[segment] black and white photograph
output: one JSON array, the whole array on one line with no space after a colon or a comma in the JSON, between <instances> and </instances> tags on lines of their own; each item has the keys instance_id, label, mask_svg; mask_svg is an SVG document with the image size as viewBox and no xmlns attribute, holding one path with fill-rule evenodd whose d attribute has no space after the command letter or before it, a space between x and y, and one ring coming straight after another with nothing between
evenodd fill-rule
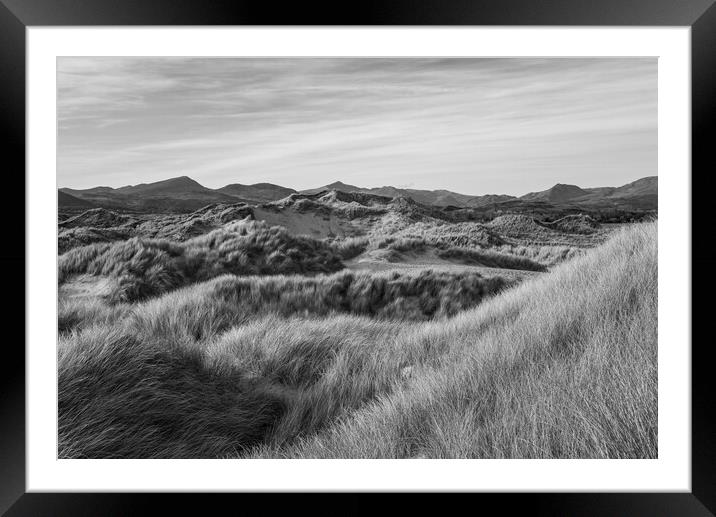
<instances>
[{"instance_id":1,"label":"black and white photograph","mask_svg":"<svg viewBox=\"0 0 716 517\"><path fill-rule=\"evenodd\" d=\"M57 139L57 458L67 459L658 459L658 59L654 57L60 57L56 59Z\"/></svg>"}]
</instances>

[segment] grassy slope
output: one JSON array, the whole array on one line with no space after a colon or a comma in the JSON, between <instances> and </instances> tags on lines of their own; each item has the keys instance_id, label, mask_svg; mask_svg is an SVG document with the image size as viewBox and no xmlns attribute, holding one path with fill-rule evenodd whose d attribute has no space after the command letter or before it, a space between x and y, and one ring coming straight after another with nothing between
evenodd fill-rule
<instances>
[{"instance_id":1,"label":"grassy slope","mask_svg":"<svg viewBox=\"0 0 716 517\"><path fill-rule=\"evenodd\" d=\"M422 336L403 344L424 349L447 349L438 367L417 365L406 382L323 433L298 442L285 449L267 447L258 455L300 457L567 457L657 457L657 358L657 253L656 224L648 224L623 232L604 248L559 268L551 275L523 285L474 310L463 313L439 330L426 328Z\"/></svg>"},{"instance_id":2,"label":"grassy slope","mask_svg":"<svg viewBox=\"0 0 716 517\"><path fill-rule=\"evenodd\" d=\"M657 282L656 223L636 226L614 237L608 244L451 319L421 323L372 320L351 315L317 319L269 316L250 319L238 327L219 303L175 303L181 291L151 301L118 322L95 325L61 337L59 357L60 455L66 457L220 457L241 455L273 457L656 457L656 348Z\"/></svg>"},{"instance_id":3,"label":"grassy slope","mask_svg":"<svg viewBox=\"0 0 716 517\"><path fill-rule=\"evenodd\" d=\"M180 320L196 318L190 314L211 313L211 317L205 317L205 321L220 320L223 327L241 325L262 315L273 314L282 316L325 317L337 314L352 314L388 320L426 320L444 318L477 305L486 299L514 285L517 281L496 277L485 277L475 272L454 272L423 269L413 273L383 272L373 273L347 272L309 277L298 275L251 276L245 277L226 275L210 281L196 284L141 304L111 304L95 296L64 296L60 298L58 313L58 326L61 334L98 324L111 325L130 314L137 320L146 321L148 325L170 332L172 325L181 325ZM99 282L89 284L94 291L103 289Z\"/></svg>"}]
</instances>

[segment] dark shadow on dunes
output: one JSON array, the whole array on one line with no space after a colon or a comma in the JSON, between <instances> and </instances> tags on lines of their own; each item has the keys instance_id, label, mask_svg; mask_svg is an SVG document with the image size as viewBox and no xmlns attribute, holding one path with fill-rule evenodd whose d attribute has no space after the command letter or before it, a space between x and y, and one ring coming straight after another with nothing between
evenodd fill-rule
<instances>
[{"instance_id":1,"label":"dark shadow on dunes","mask_svg":"<svg viewBox=\"0 0 716 517\"><path fill-rule=\"evenodd\" d=\"M210 371L203 365L199 354L189 349L148 344L136 338L106 333L102 336L90 334L83 339L75 339L71 347L61 348L58 388L59 434L58 457L63 458L213 458L234 455L262 441L285 408L278 395L240 372L219 373Z\"/></svg>"}]
</instances>

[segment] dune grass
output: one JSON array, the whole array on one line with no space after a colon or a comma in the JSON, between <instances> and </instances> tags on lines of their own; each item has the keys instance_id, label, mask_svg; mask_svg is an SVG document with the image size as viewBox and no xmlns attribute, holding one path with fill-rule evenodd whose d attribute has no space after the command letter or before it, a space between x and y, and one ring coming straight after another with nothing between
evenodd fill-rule
<instances>
[{"instance_id":1,"label":"dune grass","mask_svg":"<svg viewBox=\"0 0 716 517\"><path fill-rule=\"evenodd\" d=\"M72 249L58 258L58 280L61 285L74 275L92 275L116 278L116 285L109 297L115 302L133 302L163 293L189 283L203 281L228 273L240 275L334 272L344 267L340 257L327 243L308 237L291 235L285 228L269 226L262 222L244 220L230 223L221 228L181 243L160 239L132 238L122 242L94 244Z\"/></svg>"},{"instance_id":2,"label":"dune grass","mask_svg":"<svg viewBox=\"0 0 716 517\"><path fill-rule=\"evenodd\" d=\"M385 247L390 244L404 239L421 241L428 245L441 246L474 247L490 247L505 243L503 239L483 224L471 222L464 222L448 223L436 220L431 222L419 221L412 221L406 226L397 230L390 227L382 233L380 228L374 229L374 235L379 247Z\"/></svg>"},{"instance_id":3,"label":"dune grass","mask_svg":"<svg viewBox=\"0 0 716 517\"><path fill-rule=\"evenodd\" d=\"M369 239L366 237L348 237L348 238L336 240L331 242L331 246L343 260L349 260L363 253L369 247Z\"/></svg>"},{"instance_id":4,"label":"dune grass","mask_svg":"<svg viewBox=\"0 0 716 517\"><path fill-rule=\"evenodd\" d=\"M132 307L131 304L107 304L102 300L95 297L84 298L80 297L71 297L61 296L58 302L58 330L60 334L73 331L77 331L89 325L97 325L108 326L113 324L129 313Z\"/></svg>"},{"instance_id":5,"label":"dune grass","mask_svg":"<svg viewBox=\"0 0 716 517\"><path fill-rule=\"evenodd\" d=\"M438 257L460 262L466 264L480 265L490 267L522 270L543 272L547 270L545 266L535 261L528 258L497 252L492 250L476 249L469 249L457 247L450 247L446 249L438 251Z\"/></svg>"},{"instance_id":6,"label":"dune grass","mask_svg":"<svg viewBox=\"0 0 716 517\"><path fill-rule=\"evenodd\" d=\"M294 441L288 446L268 443L253 452L257 457L348 458L460 457L481 458L657 458L657 296L656 225L648 225L621 234L606 247L562 267L550 275L507 292L491 302L455 317L447 327L424 332L399 346L407 358L408 343L421 349L446 347L437 366L423 357L412 363L410 378L319 434ZM559 297L560 303L545 303Z\"/></svg>"},{"instance_id":7,"label":"dune grass","mask_svg":"<svg viewBox=\"0 0 716 517\"><path fill-rule=\"evenodd\" d=\"M549 267L565 262L585 253L590 248L584 248L575 246L561 245L555 245L535 244L533 243L528 245L516 245L506 244L495 247L492 251L506 255L528 259L538 264Z\"/></svg>"},{"instance_id":8,"label":"dune grass","mask_svg":"<svg viewBox=\"0 0 716 517\"><path fill-rule=\"evenodd\" d=\"M656 223L638 224L616 235L607 244L448 319L419 322L394 318L384 320L353 315L301 314L275 311L262 315L245 310L253 296L239 289L240 279L217 279L207 285L195 285L146 302L126 315L64 333L59 348L60 457L221 457L356 458L466 457L475 458L652 458L657 456L657 230ZM284 297L274 288L254 293L271 292L276 301ZM193 296L206 290L213 296Z\"/></svg>"},{"instance_id":9,"label":"dune grass","mask_svg":"<svg viewBox=\"0 0 716 517\"><path fill-rule=\"evenodd\" d=\"M498 276L486 278L475 272L447 272L423 270L414 274L402 274L397 272L365 273L343 272L312 277L292 276L242 277L226 276L147 304L135 312L171 311L188 304L198 311L198 305L221 305L223 317L234 322L269 313L284 316L324 317L339 314L347 314L394 320L425 320L449 317L471 307L515 284Z\"/></svg>"},{"instance_id":10,"label":"dune grass","mask_svg":"<svg viewBox=\"0 0 716 517\"><path fill-rule=\"evenodd\" d=\"M499 268L543 272L548 269L545 265L526 256L527 251L522 251L521 255L500 251L479 246L467 247L450 245L448 241L433 240L420 237L403 237L395 238L391 237L381 240L377 244L377 248L386 250L384 257L393 262L400 262L403 258L403 253L423 253L434 251L437 257L454 262L470 265ZM536 253L535 256L545 257ZM566 260L566 254L561 257ZM556 257L551 257L554 263Z\"/></svg>"},{"instance_id":11,"label":"dune grass","mask_svg":"<svg viewBox=\"0 0 716 517\"><path fill-rule=\"evenodd\" d=\"M60 338L59 355L58 448L60 457L89 458L147 458L214 457L230 453L236 454L251 444L260 442L282 410L281 401L258 384L245 379L239 374L217 375L203 367L201 354L166 343L161 346L150 346L128 335L115 334L112 330L95 327L79 335L73 335L70 344L67 339ZM82 354L91 354L91 359L84 358Z\"/></svg>"}]
</instances>

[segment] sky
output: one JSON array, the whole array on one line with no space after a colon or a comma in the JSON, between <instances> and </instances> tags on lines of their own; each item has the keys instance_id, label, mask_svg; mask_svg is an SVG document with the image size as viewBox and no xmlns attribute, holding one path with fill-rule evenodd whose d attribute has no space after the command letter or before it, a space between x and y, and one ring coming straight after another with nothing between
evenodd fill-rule
<instances>
[{"instance_id":1,"label":"sky","mask_svg":"<svg viewBox=\"0 0 716 517\"><path fill-rule=\"evenodd\" d=\"M519 195L565 182L583 187L618 186L657 173L657 58L235 58L63 57L57 59L58 187L83 188L147 183L185 175L212 189L233 183L269 182L301 190L339 181L363 187L394 186L402 188L443 189L474 195L497 193Z\"/></svg>"}]
</instances>

